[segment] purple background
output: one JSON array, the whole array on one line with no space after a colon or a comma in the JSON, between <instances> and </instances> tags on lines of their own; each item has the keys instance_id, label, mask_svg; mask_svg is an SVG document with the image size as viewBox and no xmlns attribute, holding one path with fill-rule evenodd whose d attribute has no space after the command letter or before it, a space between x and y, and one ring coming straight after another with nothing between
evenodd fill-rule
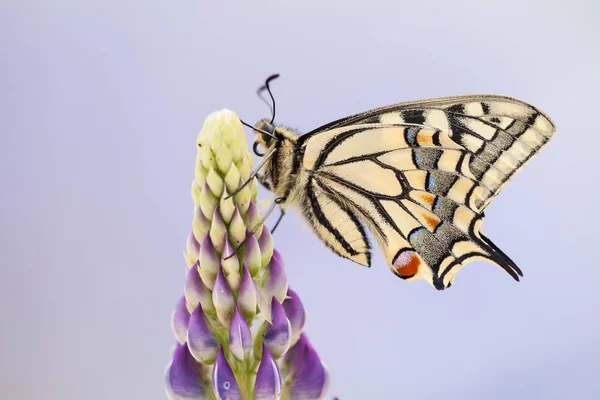
<instances>
[{"instance_id":1,"label":"purple background","mask_svg":"<svg viewBox=\"0 0 600 400\"><path fill-rule=\"evenodd\" d=\"M485 232L524 269L525 278L518 284L498 268L476 261L459 274L452 289L440 293L423 283L406 283L391 275L378 252L370 271L333 255L294 217L286 218L274 239L286 262L290 283L305 302L309 336L332 372L331 394L342 399L600 399L600 311L598 248L598 105L600 58L597 1L398 2L294 2L257 1L217 6L201 1L1 1L0 6L0 176L1 182L0 397L8 399L164 399L163 374L174 344L169 316L183 289L184 263L181 255L191 225L192 205L190 194L197 134L208 113L226 107L252 123L269 113L254 91L271 72L283 74L274 84L279 121L305 131L344 115L399 101L482 92L515 96L546 110L559 127L555 140L518 175L486 212Z\"/></svg>"}]
</instances>

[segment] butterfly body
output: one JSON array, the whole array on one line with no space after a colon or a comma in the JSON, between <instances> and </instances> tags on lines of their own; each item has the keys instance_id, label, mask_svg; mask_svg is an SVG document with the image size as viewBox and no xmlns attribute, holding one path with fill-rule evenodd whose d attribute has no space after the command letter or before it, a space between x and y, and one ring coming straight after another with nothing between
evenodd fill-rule
<instances>
[{"instance_id":1,"label":"butterfly body","mask_svg":"<svg viewBox=\"0 0 600 400\"><path fill-rule=\"evenodd\" d=\"M291 205L298 205L302 215L319 239L338 255L365 266L371 265L371 251L366 229L375 237L392 272L401 278L411 281L423 279L439 290L449 287L458 271L466 264L479 259L495 263L517 280L522 273L515 263L481 233L484 210L520 168L552 138L555 128L549 118L532 106L516 99L491 95L475 95L402 103L367 111L334 121L303 135L263 119L256 124L256 143L264 148L267 155L263 174L257 175L260 182L275 194L277 203L285 209Z\"/></svg>"}]
</instances>

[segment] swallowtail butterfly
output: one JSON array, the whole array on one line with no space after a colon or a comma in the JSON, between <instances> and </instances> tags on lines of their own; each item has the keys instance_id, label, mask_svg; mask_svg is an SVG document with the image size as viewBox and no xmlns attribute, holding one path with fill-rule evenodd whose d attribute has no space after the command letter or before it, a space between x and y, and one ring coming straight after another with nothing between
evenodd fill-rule
<instances>
[{"instance_id":1,"label":"swallowtail butterfly","mask_svg":"<svg viewBox=\"0 0 600 400\"><path fill-rule=\"evenodd\" d=\"M252 128L256 131L255 153L264 159L254 176L275 195L271 210L277 203L283 210L295 204L318 238L336 254L365 266L371 265L370 244L366 234L367 228L376 239L392 272L407 281L423 279L439 290L450 287L458 271L469 262L483 260L496 264L518 281L522 272L510 258L481 232L485 209L522 167L549 142L555 132L555 125L543 112L522 101L498 95L469 95L400 103L370 110L336 120L302 135L286 127L274 124L274 101L271 120L261 120ZM268 78L264 87L274 99L268 84L276 75Z\"/></svg>"}]
</instances>

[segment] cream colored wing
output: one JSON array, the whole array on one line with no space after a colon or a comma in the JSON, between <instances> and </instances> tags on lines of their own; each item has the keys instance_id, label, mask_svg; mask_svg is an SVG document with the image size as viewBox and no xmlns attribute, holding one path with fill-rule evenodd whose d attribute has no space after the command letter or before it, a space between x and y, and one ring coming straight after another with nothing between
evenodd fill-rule
<instances>
[{"instance_id":1,"label":"cream colored wing","mask_svg":"<svg viewBox=\"0 0 600 400\"><path fill-rule=\"evenodd\" d=\"M311 176L307 186L314 196L333 199L349 218L355 213L374 233L393 272L406 280L425 279L438 289L444 289L452 284L455 274L468 262L483 259L498 265L517 280L522 273L515 263L481 233L483 211L520 168L550 140L554 133L554 125L545 115L523 102L498 96L473 96L426 101L388 107L346 118L345 123L337 121L300 138L299 143L304 152L303 166ZM329 229L325 219L314 212L311 220L316 227L330 236L318 235L331 247L340 247L340 236ZM304 205L306 215L314 208L309 195ZM368 242L362 233L360 248L368 248ZM355 231L360 232L357 221L353 220Z\"/></svg>"},{"instance_id":2,"label":"cream colored wing","mask_svg":"<svg viewBox=\"0 0 600 400\"><path fill-rule=\"evenodd\" d=\"M317 180L309 179L305 192L306 196L302 207L304 216L316 235L333 251L340 256L351 260L361 265L370 267L371 258L370 247L365 231L354 211L334 193L330 191Z\"/></svg>"}]
</instances>

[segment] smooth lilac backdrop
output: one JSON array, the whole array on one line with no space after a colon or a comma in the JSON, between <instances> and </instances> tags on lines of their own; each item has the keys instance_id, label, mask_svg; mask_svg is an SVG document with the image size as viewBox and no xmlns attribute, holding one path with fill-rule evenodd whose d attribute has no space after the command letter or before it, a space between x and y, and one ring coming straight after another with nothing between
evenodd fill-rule
<instances>
[{"instance_id":1,"label":"smooth lilac backdrop","mask_svg":"<svg viewBox=\"0 0 600 400\"><path fill-rule=\"evenodd\" d=\"M226 106L251 123L269 113L254 91L270 72L283 75L273 84L278 103L278 120L303 131L351 113L394 102L440 96L487 92L520 97L549 113L559 127L555 140L514 180L488 209L484 231L524 269L525 279L516 284L501 270L479 262L466 267L447 292L437 292L423 283L406 283L391 275L378 252L371 271L334 256L294 217L286 218L274 239L287 264L289 280L307 307L309 336L332 373L331 394L343 399L600 399L600 308L598 250L598 104L600 59L598 47L597 1L374 1L230 2L219 6L207 1L15 1L0 2L0 180L1 264L0 287L0 397L10 399L164 399L163 372L174 345L169 316L183 290L185 266L181 255L192 220L191 188L197 133L208 113Z\"/></svg>"}]
</instances>

